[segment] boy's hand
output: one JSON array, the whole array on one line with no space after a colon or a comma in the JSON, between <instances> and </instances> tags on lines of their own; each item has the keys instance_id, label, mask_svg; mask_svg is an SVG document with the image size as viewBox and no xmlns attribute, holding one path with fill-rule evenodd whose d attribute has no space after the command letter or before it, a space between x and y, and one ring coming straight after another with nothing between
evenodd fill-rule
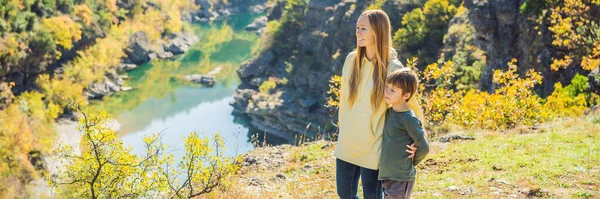
<instances>
[{"instance_id":1,"label":"boy's hand","mask_svg":"<svg viewBox=\"0 0 600 199\"><path fill-rule=\"evenodd\" d=\"M409 158L413 159L411 158L414 158L415 154L417 150L417 149L414 143L410 144L412 145L406 145L409 149L405 151L408 152L410 154L409 157Z\"/></svg>"}]
</instances>

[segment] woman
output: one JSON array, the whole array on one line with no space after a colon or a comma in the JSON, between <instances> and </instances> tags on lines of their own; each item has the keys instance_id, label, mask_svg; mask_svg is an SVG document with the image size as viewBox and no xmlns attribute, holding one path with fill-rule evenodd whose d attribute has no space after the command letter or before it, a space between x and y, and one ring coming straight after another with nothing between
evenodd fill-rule
<instances>
[{"instance_id":1,"label":"woman","mask_svg":"<svg viewBox=\"0 0 600 199\"><path fill-rule=\"evenodd\" d=\"M386 76L393 70L403 67L397 58L397 52L392 48L391 27L390 22L386 13L380 10L372 10L362 13L356 24L357 49L346 57L342 72L339 112L340 131L336 150L334 154L336 158L336 177L337 191L340 198L358 198L357 191L359 178L362 178L363 190L364 199L373 198L381 198L381 185L377 178L381 148L385 111L388 107L384 100L384 93ZM409 101L409 105L419 119L423 121L423 113L413 96ZM408 147L412 150L406 152L414 154L415 148Z\"/></svg>"}]
</instances>

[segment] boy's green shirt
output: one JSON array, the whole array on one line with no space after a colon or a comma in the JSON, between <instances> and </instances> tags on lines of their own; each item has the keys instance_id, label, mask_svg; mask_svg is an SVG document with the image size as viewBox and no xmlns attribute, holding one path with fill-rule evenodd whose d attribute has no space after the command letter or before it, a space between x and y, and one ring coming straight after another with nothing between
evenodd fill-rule
<instances>
[{"instance_id":1,"label":"boy's green shirt","mask_svg":"<svg viewBox=\"0 0 600 199\"><path fill-rule=\"evenodd\" d=\"M386 112L386 117L384 126L381 160L378 179L383 180L406 181L414 181L416 174L415 166L423 160L429 152L429 147L424 135L424 131L420 122L412 111L408 110L403 112L394 111L391 107ZM409 145L414 142L418 150L417 151L413 159L409 158L409 154L405 151L409 148L405 145Z\"/></svg>"}]
</instances>

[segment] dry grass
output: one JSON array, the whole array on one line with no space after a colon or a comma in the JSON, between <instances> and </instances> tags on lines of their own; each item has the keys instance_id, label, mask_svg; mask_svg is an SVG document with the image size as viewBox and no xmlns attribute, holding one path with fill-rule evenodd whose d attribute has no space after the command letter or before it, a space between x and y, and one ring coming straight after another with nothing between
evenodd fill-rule
<instances>
[{"instance_id":1,"label":"dry grass","mask_svg":"<svg viewBox=\"0 0 600 199\"><path fill-rule=\"evenodd\" d=\"M412 195L416 198L517 198L532 197L555 198L600 198L600 114L578 118L560 119L533 127L520 127L502 132L480 131L466 132L477 139L472 141L453 141L449 143L431 142L431 151L426 161L418 167L418 179ZM335 187L335 159L332 155L336 144L318 140L299 147L291 146L284 146L260 148L247 155L261 163L244 166L241 172L232 179L230 185L209 195L208 198L337 198Z\"/></svg>"}]
</instances>

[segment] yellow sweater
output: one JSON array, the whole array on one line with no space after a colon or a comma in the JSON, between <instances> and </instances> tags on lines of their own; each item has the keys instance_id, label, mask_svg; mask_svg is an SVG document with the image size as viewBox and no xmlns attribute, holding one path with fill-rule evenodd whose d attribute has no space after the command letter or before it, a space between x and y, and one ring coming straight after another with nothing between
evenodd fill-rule
<instances>
[{"instance_id":1,"label":"yellow sweater","mask_svg":"<svg viewBox=\"0 0 600 199\"><path fill-rule=\"evenodd\" d=\"M372 77L373 69L371 62L365 59L365 66L361 76L361 83L358 88L357 97L352 108L348 107L347 96L349 89L348 83L356 52L352 52L347 56L343 66L340 95L340 100L338 117L340 126L337 146L334 155L335 157L350 163L366 168L378 171L382 144L382 137L385 118L385 111L391 105L380 106L378 110L374 111L371 107L371 92L373 85ZM387 74L397 69L404 67L397 58L397 54L395 50L391 49ZM415 113L419 120L424 124L424 118L422 110L414 97L409 100L408 105ZM383 104L385 99L381 99Z\"/></svg>"}]
</instances>

